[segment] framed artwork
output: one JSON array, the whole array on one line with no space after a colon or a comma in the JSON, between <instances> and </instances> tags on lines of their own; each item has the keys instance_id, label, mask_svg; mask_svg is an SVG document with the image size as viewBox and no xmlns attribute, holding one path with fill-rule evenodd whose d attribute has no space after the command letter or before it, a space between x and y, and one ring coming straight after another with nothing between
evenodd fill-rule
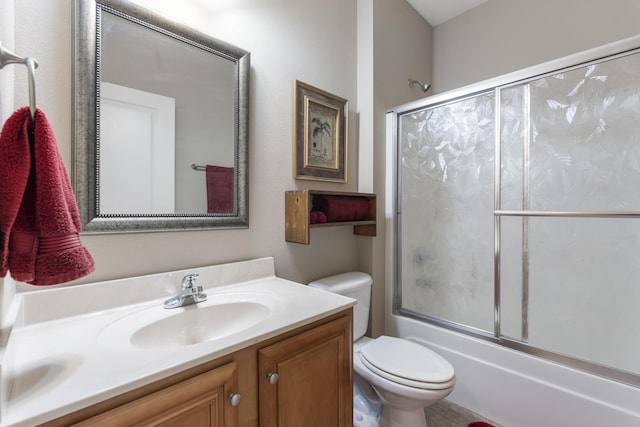
<instances>
[{"instance_id":1,"label":"framed artwork","mask_svg":"<svg viewBox=\"0 0 640 427\"><path fill-rule=\"evenodd\" d=\"M316 180L340 182L347 183L347 131L348 101L317 88L296 80L294 90L294 147L293 164L294 178Z\"/></svg>"}]
</instances>

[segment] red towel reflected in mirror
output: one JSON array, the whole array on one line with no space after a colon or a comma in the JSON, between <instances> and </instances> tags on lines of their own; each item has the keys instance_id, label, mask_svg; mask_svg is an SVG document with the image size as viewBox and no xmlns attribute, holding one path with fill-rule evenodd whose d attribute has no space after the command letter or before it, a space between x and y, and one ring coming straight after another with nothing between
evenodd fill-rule
<instances>
[{"instance_id":1,"label":"red towel reflected in mirror","mask_svg":"<svg viewBox=\"0 0 640 427\"><path fill-rule=\"evenodd\" d=\"M206 170L207 200L207 213L234 213L235 188L234 183L234 167L226 167L207 165Z\"/></svg>"}]
</instances>

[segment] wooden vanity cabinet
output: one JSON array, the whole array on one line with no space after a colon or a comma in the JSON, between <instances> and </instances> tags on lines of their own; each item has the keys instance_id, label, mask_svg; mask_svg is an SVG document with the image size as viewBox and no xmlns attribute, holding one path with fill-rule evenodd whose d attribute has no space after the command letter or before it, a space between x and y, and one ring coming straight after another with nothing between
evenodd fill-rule
<instances>
[{"instance_id":1,"label":"wooden vanity cabinet","mask_svg":"<svg viewBox=\"0 0 640 427\"><path fill-rule=\"evenodd\" d=\"M352 369L352 308L247 347L230 354L53 420L42 425L47 427L72 426L98 426L121 427L128 426L197 427L204 426L245 427L286 426L352 427L353 378ZM229 396L238 393L241 397L239 406L232 406ZM278 381L271 385L274 380L273 373L278 375Z\"/></svg>"},{"instance_id":2,"label":"wooden vanity cabinet","mask_svg":"<svg viewBox=\"0 0 640 427\"><path fill-rule=\"evenodd\" d=\"M260 349L258 353L259 399L260 427L313 427L348 426L352 425L353 380L351 354L352 342L351 319L345 316L326 324Z\"/></svg>"},{"instance_id":3,"label":"wooden vanity cabinet","mask_svg":"<svg viewBox=\"0 0 640 427\"><path fill-rule=\"evenodd\" d=\"M231 397L236 395L238 388L237 362L231 362L224 365L146 396L140 398L121 406L76 424L77 426L107 427L133 425L147 426L178 427L182 426L197 427L238 427L238 406L231 405Z\"/></svg>"}]
</instances>

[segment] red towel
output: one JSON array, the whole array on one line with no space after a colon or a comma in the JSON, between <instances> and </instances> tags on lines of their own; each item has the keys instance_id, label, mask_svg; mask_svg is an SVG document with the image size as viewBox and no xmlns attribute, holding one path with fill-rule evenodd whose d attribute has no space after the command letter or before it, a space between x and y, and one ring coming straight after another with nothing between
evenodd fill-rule
<instances>
[{"instance_id":1,"label":"red towel","mask_svg":"<svg viewBox=\"0 0 640 427\"><path fill-rule=\"evenodd\" d=\"M313 209L322 212L326 215L326 222L360 221L368 218L370 211L370 204L368 199L363 197L338 196L324 195L315 195L313 199Z\"/></svg>"},{"instance_id":2,"label":"red towel","mask_svg":"<svg viewBox=\"0 0 640 427\"><path fill-rule=\"evenodd\" d=\"M234 181L234 167L225 167L206 165L206 172L207 200L207 213L234 213L235 190Z\"/></svg>"},{"instance_id":3,"label":"red towel","mask_svg":"<svg viewBox=\"0 0 640 427\"><path fill-rule=\"evenodd\" d=\"M326 216L323 212L312 210L310 213L310 224L314 224L325 223L327 222L327 218Z\"/></svg>"},{"instance_id":4,"label":"red towel","mask_svg":"<svg viewBox=\"0 0 640 427\"><path fill-rule=\"evenodd\" d=\"M59 152L53 131L43 112L36 109L34 126L30 118L29 107L23 107L14 113L6 122L0 135L0 277L5 277L8 270L15 280L37 285L50 285L62 283L86 276L94 271L94 260L81 242L79 236L81 227L78 210L66 170Z\"/></svg>"}]
</instances>

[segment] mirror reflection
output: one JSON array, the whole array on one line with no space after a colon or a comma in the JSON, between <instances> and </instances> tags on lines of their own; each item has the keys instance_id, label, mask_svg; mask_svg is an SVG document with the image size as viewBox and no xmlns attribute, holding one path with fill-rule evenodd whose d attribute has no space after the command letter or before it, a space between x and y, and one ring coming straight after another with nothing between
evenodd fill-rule
<instances>
[{"instance_id":1,"label":"mirror reflection","mask_svg":"<svg viewBox=\"0 0 640 427\"><path fill-rule=\"evenodd\" d=\"M129 2L112 0L76 0L76 189L84 230L88 232L151 231L247 226L247 156L249 53L184 26ZM83 89L89 91L91 96L82 97Z\"/></svg>"},{"instance_id":2,"label":"mirror reflection","mask_svg":"<svg viewBox=\"0 0 640 427\"><path fill-rule=\"evenodd\" d=\"M234 195L233 180L226 180L216 189L219 179L207 188L204 169L193 169L191 165L213 165L227 168L233 178L234 162L234 93L235 66L233 62L159 32L153 32L142 26L105 11L102 15L100 69L100 212L107 214L153 213L232 213L234 209ZM218 204L207 207L207 198L212 199L221 190L229 197L222 210Z\"/></svg>"}]
</instances>

